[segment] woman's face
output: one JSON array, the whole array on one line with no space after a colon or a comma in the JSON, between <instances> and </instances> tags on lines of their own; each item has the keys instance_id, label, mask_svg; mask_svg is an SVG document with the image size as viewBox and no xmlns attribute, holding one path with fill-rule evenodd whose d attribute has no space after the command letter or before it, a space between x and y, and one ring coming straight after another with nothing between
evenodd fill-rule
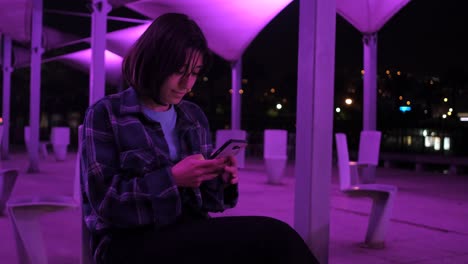
<instances>
[{"instance_id":1,"label":"woman's face","mask_svg":"<svg viewBox=\"0 0 468 264\"><path fill-rule=\"evenodd\" d=\"M203 58L199 52L195 52L189 62L187 58L187 60L183 67L178 72L173 74L168 77L162 85L160 91L160 101L165 104L178 104L187 93L190 92L197 79L200 72L203 66Z\"/></svg>"}]
</instances>

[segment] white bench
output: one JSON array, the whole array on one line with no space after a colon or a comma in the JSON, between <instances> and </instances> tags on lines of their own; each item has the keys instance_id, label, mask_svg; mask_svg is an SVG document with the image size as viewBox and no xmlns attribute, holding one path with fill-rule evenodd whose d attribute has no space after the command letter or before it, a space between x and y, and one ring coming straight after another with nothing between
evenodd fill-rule
<instances>
[{"instance_id":1,"label":"white bench","mask_svg":"<svg viewBox=\"0 0 468 264\"><path fill-rule=\"evenodd\" d=\"M389 223L395 197L397 190L396 186L379 184L366 184L352 183L351 176L352 173L357 173L357 167L354 165L350 165L349 158L346 135L342 133L338 133L335 135L336 141L340 186L340 190L347 195L351 197L367 197L371 198L373 202L369 218L369 222L365 239L363 246L373 248L381 248L385 247L385 234Z\"/></svg>"}]
</instances>

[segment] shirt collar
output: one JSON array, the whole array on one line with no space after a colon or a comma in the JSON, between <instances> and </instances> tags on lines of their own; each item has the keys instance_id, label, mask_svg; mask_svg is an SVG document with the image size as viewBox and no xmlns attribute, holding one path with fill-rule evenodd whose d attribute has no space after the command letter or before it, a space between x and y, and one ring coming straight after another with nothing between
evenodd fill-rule
<instances>
[{"instance_id":1,"label":"shirt collar","mask_svg":"<svg viewBox=\"0 0 468 264\"><path fill-rule=\"evenodd\" d=\"M143 109L140 103L140 100L137 93L134 88L131 87L121 92L121 99L120 110L122 114L134 114L143 113ZM187 126L194 125L196 126L198 124L197 120L193 120L190 114L186 112L184 105L185 103L183 99L179 104L173 106L178 115L178 118L183 125Z\"/></svg>"},{"instance_id":2,"label":"shirt collar","mask_svg":"<svg viewBox=\"0 0 468 264\"><path fill-rule=\"evenodd\" d=\"M142 112L142 107L141 109L140 101L136 92L133 88L129 88L121 92L121 97L120 110L122 114L134 114Z\"/></svg>"}]
</instances>

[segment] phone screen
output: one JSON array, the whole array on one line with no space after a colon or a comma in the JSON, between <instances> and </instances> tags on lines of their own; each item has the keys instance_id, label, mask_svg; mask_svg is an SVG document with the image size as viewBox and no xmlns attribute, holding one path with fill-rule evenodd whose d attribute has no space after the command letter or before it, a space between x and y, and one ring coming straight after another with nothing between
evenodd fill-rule
<instances>
[{"instance_id":1,"label":"phone screen","mask_svg":"<svg viewBox=\"0 0 468 264\"><path fill-rule=\"evenodd\" d=\"M248 141L244 140L231 139L227 141L212 154L209 158L209 159L220 158L220 157L233 156L237 155L239 152L247 146L247 142Z\"/></svg>"}]
</instances>

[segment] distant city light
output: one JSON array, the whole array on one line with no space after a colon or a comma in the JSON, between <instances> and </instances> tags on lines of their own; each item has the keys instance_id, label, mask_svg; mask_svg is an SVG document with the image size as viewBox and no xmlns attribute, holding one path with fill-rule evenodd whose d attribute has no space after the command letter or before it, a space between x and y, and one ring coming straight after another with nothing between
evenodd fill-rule
<instances>
[{"instance_id":1,"label":"distant city light","mask_svg":"<svg viewBox=\"0 0 468 264\"><path fill-rule=\"evenodd\" d=\"M448 102L448 98L444 98L443 100L444 102Z\"/></svg>"},{"instance_id":2,"label":"distant city light","mask_svg":"<svg viewBox=\"0 0 468 264\"><path fill-rule=\"evenodd\" d=\"M389 75L390 74L390 70L386 70L386 74Z\"/></svg>"},{"instance_id":3,"label":"distant city light","mask_svg":"<svg viewBox=\"0 0 468 264\"><path fill-rule=\"evenodd\" d=\"M440 137L434 137L434 150L440 150L441 146L441 141Z\"/></svg>"},{"instance_id":4,"label":"distant city light","mask_svg":"<svg viewBox=\"0 0 468 264\"><path fill-rule=\"evenodd\" d=\"M407 146L411 146L412 144L412 136L406 136L405 138L404 136L404 141L407 141L405 142Z\"/></svg>"},{"instance_id":5,"label":"distant city light","mask_svg":"<svg viewBox=\"0 0 468 264\"><path fill-rule=\"evenodd\" d=\"M452 112L447 112L447 115L450 116L452 115Z\"/></svg>"},{"instance_id":6,"label":"distant city light","mask_svg":"<svg viewBox=\"0 0 468 264\"><path fill-rule=\"evenodd\" d=\"M361 74L364 75L365 74L365 70L361 70Z\"/></svg>"},{"instance_id":7,"label":"distant city light","mask_svg":"<svg viewBox=\"0 0 468 264\"><path fill-rule=\"evenodd\" d=\"M428 112L428 110L424 110L424 114L427 114Z\"/></svg>"},{"instance_id":8,"label":"distant city light","mask_svg":"<svg viewBox=\"0 0 468 264\"><path fill-rule=\"evenodd\" d=\"M190 92L189 95L190 97L194 97L195 93L194 95L194 92Z\"/></svg>"},{"instance_id":9,"label":"distant city light","mask_svg":"<svg viewBox=\"0 0 468 264\"><path fill-rule=\"evenodd\" d=\"M399 71L397 71L397 75L400 76L401 74L401 72Z\"/></svg>"},{"instance_id":10,"label":"distant city light","mask_svg":"<svg viewBox=\"0 0 468 264\"><path fill-rule=\"evenodd\" d=\"M458 115L459 118L460 116L460 121L468 121L468 120L461 120L461 118L468 118L468 112L460 112L456 115Z\"/></svg>"},{"instance_id":11,"label":"distant city light","mask_svg":"<svg viewBox=\"0 0 468 264\"><path fill-rule=\"evenodd\" d=\"M445 115L444 113L442 116L443 119L446 119L447 117L446 113Z\"/></svg>"},{"instance_id":12,"label":"distant city light","mask_svg":"<svg viewBox=\"0 0 468 264\"><path fill-rule=\"evenodd\" d=\"M208 81L208 77L204 76L206 77L203 77L203 81L207 82Z\"/></svg>"},{"instance_id":13,"label":"distant city light","mask_svg":"<svg viewBox=\"0 0 468 264\"><path fill-rule=\"evenodd\" d=\"M468 117L460 117L460 121L463 122L468 122Z\"/></svg>"},{"instance_id":14,"label":"distant city light","mask_svg":"<svg viewBox=\"0 0 468 264\"><path fill-rule=\"evenodd\" d=\"M433 137L427 136L425 136L424 139L424 146L428 148L432 146L433 146Z\"/></svg>"},{"instance_id":15,"label":"distant city light","mask_svg":"<svg viewBox=\"0 0 468 264\"><path fill-rule=\"evenodd\" d=\"M275 93L276 91L276 89L275 88L271 88L270 91L271 93Z\"/></svg>"},{"instance_id":16,"label":"distant city light","mask_svg":"<svg viewBox=\"0 0 468 264\"><path fill-rule=\"evenodd\" d=\"M243 88L242 90L241 88L238 92L239 94L243 94L244 92ZM233 92L233 90L231 89L229 89L229 93L232 94Z\"/></svg>"},{"instance_id":17,"label":"distant city light","mask_svg":"<svg viewBox=\"0 0 468 264\"><path fill-rule=\"evenodd\" d=\"M399 96L399 100L403 100L403 96Z\"/></svg>"},{"instance_id":18,"label":"distant city light","mask_svg":"<svg viewBox=\"0 0 468 264\"><path fill-rule=\"evenodd\" d=\"M400 106L399 109L401 112L406 112L411 111L411 107L409 106Z\"/></svg>"},{"instance_id":19,"label":"distant city light","mask_svg":"<svg viewBox=\"0 0 468 264\"><path fill-rule=\"evenodd\" d=\"M423 132L423 136L425 136L425 138L428 134L428 133L426 129L424 129Z\"/></svg>"},{"instance_id":20,"label":"distant city light","mask_svg":"<svg viewBox=\"0 0 468 264\"><path fill-rule=\"evenodd\" d=\"M444 137L443 142L443 149L446 150L450 150L450 138L448 137Z\"/></svg>"},{"instance_id":21,"label":"distant city light","mask_svg":"<svg viewBox=\"0 0 468 264\"><path fill-rule=\"evenodd\" d=\"M345 102L347 105L351 105L353 101L352 99L348 98L345 100Z\"/></svg>"},{"instance_id":22,"label":"distant city light","mask_svg":"<svg viewBox=\"0 0 468 264\"><path fill-rule=\"evenodd\" d=\"M341 111L341 108L338 107L334 110L338 113L342 112Z\"/></svg>"},{"instance_id":23,"label":"distant city light","mask_svg":"<svg viewBox=\"0 0 468 264\"><path fill-rule=\"evenodd\" d=\"M430 80L429 84L430 83L432 86L434 84L433 80Z\"/></svg>"},{"instance_id":24,"label":"distant city light","mask_svg":"<svg viewBox=\"0 0 468 264\"><path fill-rule=\"evenodd\" d=\"M283 103L287 103L287 99L285 98L283 98L282 101Z\"/></svg>"},{"instance_id":25,"label":"distant city light","mask_svg":"<svg viewBox=\"0 0 468 264\"><path fill-rule=\"evenodd\" d=\"M282 109L282 106L279 102L276 106L276 107L278 110Z\"/></svg>"},{"instance_id":26,"label":"distant city light","mask_svg":"<svg viewBox=\"0 0 468 264\"><path fill-rule=\"evenodd\" d=\"M449 112L453 112L453 108L449 108Z\"/></svg>"},{"instance_id":27,"label":"distant city light","mask_svg":"<svg viewBox=\"0 0 468 264\"><path fill-rule=\"evenodd\" d=\"M248 83L248 79L242 79L242 84L247 84Z\"/></svg>"},{"instance_id":28,"label":"distant city light","mask_svg":"<svg viewBox=\"0 0 468 264\"><path fill-rule=\"evenodd\" d=\"M409 100L405 103L408 105L412 104L411 103Z\"/></svg>"}]
</instances>

